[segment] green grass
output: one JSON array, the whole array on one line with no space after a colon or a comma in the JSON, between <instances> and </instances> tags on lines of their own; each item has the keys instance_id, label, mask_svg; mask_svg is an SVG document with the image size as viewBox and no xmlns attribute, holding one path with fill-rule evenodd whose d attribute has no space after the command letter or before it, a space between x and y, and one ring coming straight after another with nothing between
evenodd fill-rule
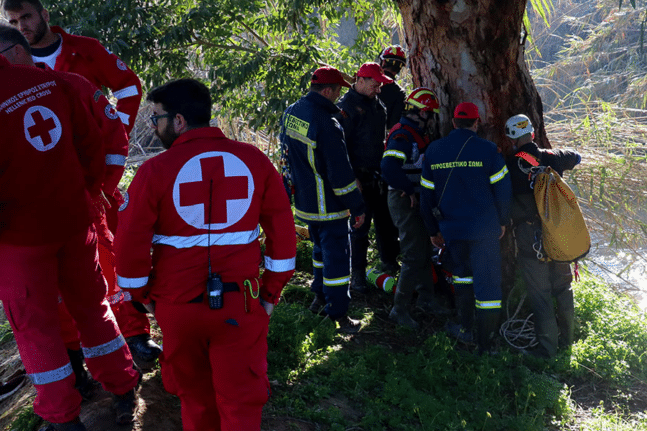
<instances>
[{"instance_id":1,"label":"green grass","mask_svg":"<svg viewBox=\"0 0 647 431\"><path fill-rule=\"evenodd\" d=\"M322 430L528 430L561 429L577 424L577 429L628 429L647 430L647 420L638 413L617 408L631 388L646 381L645 347L647 343L647 324L644 316L630 301L615 294L607 287L590 277L574 285L577 320L577 340L570 352L563 352L554 361L539 360L502 348L498 355L479 357L460 348L441 331L430 331L423 335L397 329L377 316L382 310L352 309L350 314L364 318L364 335L349 337L336 334L328 321L313 315L305 309L312 294L303 286L290 285L284 293L287 301L277 307L271 321L269 339L270 380L279 382L267 411L270 416L292 418L313 423ZM590 410L589 425L573 415L578 401L572 390L583 388L600 388L610 408L596 407Z\"/></svg>"}]
</instances>

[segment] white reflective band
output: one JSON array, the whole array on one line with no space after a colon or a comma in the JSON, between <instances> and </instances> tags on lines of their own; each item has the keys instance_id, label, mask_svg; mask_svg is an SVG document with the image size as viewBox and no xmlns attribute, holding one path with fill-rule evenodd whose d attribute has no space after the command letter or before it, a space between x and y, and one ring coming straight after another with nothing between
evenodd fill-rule
<instances>
[{"instance_id":1,"label":"white reflective band","mask_svg":"<svg viewBox=\"0 0 647 431\"><path fill-rule=\"evenodd\" d=\"M504 178L505 176L508 172L507 166L504 166L499 172L495 174L490 177L490 183L493 184Z\"/></svg>"},{"instance_id":2,"label":"white reflective band","mask_svg":"<svg viewBox=\"0 0 647 431\"><path fill-rule=\"evenodd\" d=\"M130 278L124 277L117 275L117 283L119 287L128 289L132 289L144 287L148 283L149 277Z\"/></svg>"},{"instance_id":3,"label":"white reflective band","mask_svg":"<svg viewBox=\"0 0 647 431\"><path fill-rule=\"evenodd\" d=\"M421 180L420 184L424 187L428 189L435 190L435 186L434 182L424 179L426 178L421 178Z\"/></svg>"},{"instance_id":4,"label":"white reflective band","mask_svg":"<svg viewBox=\"0 0 647 431\"><path fill-rule=\"evenodd\" d=\"M38 373L28 374L29 377L34 385L42 385L60 381L73 374L73 369L71 363L68 362L66 365L57 369L50 371Z\"/></svg>"},{"instance_id":5,"label":"white reflective band","mask_svg":"<svg viewBox=\"0 0 647 431\"><path fill-rule=\"evenodd\" d=\"M342 286L348 284L350 281L350 275L347 275L349 276L333 279L331 279L323 278L323 284L326 286Z\"/></svg>"},{"instance_id":6,"label":"white reflective band","mask_svg":"<svg viewBox=\"0 0 647 431\"><path fill-rule=\"evenodd\" d=\"M452 278L454 283L461 284L472 284L473 282L473 277L461 277L453 276Z\"/></svg>"},{"instance_id":7,"label":"white reflective band","mask_svg":"<svg viewBox=\"0 0 647 431\"><path fill-rule=\"evenodd\" d=\"M126 344L124 337L120 334L119 336L112 340L108 342L98 346L92 347L82 347L83 354L85 358L93 358L107 355L116 351Z\"/></svg>"},{"instance_id":8,"label":"white reflective band","mask_svg":"<svg viewBox=\"0 0 647 431\"><path fill-rule=\"evenodd\" d=\"M106 154L105 159L105 165L125 166L126 162L126 156L121 155L117 154Z\"/></svg>"},{"instance_id":9,"label":"white reflective band","mask_svg":"<svg viewBox=\"0 0 647 431\"><path fill-rule=\"evenodd\" d=\"M249 244L256 240L260 234L260 228L257 226L256 230L250 231L235 232L218 234L210 233L210 241L211 245L221 246L228 245L240 245ZM189 236L188 237L180 236L174 236L154 235L152 243L171 246L178 249L190 248L196 246L207 247L208 243L208 234Z\"/></svg>"},{"instance_id":10,"label":"white reflective band","mask_svg":"<svg viewBox=\"0 0 647 431\"><path fill-rule=\"evenodd\" d=\"M501 301L476 301L476 308L481 309L492 309L501 308Z\"/></svg>"},{"instance_id":11,"label":"white reflective band","mask_svg":"<svg viewBox=\"0 0 647 431\"><path fill-rule=\"evenodd\" d=\"M322 268L324 267L323 262L314 260L312 262L314 268Z\"/></svg>"},{"instance_id":12,"label":"white reflective band","mask_svg":"<svg viewBox=\"0 0 647 431\"><path fill-rule=\"evenodd\" d=\"M113 96L117 99L121 99L129 97L138 95L139 93L138 89L136 85L132 85L123 89L115 91L113 91Z\"/></svg>"},{"instance_id":13,"label":"white reflective band","mask_svg":"<svg viewBox=\"0 0 647 431\"><path fill-rule=\"evenodd\" d=\"M285 272L290 271L295 269L296 257L288 259L273 259L266 255L264 259L265 265L265 269L275 272Z\"/></svg>"},{"instance_id":14,"label":"white reflective band","mask_svg":"<svg viewBox=\"0 0 647 431\"><path fill-rule=\"evenodd\" d=\"M117 113L122 123L126 125L127 125L131 124L129 123L130 115L117 111Z\"/></svg>"}]
</instances>

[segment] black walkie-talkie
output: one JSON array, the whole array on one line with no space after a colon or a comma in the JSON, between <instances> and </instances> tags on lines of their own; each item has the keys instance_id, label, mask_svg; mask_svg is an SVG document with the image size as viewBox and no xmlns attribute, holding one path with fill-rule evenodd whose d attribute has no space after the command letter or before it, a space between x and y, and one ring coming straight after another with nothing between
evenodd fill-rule
<instances>
[{"instance_id":1,"label":"black walkie-talkie","mask_svg":"<svg viewBox=\"0 0 647 431\"><path fill-rule=\"evenodd\" d=\"M208 226L208 269L207 292L208 301L210 309L219 309L223 307L223 284L220 276L216 273L212 273L211 269L210 246L210 229L212 209L212 200L213 178L210 181L209 197Z\"/></svg>"}]
</instances>

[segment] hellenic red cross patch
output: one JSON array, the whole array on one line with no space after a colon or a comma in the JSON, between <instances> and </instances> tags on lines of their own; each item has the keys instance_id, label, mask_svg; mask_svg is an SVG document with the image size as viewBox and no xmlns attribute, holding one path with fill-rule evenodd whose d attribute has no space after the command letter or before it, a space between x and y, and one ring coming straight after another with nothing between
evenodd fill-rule
<instances>
[{"instance_id":1,"label":"hellenic red cross patch","mask_svg":"<svg viewBox=\"0 0 647 431\"><path fill-rule=\"evenodd\" d=\"M207 152L194 157L184 164L179 172L174 185L173 196L175 207L181 218L190 225L200 229L206 229L210 226L212 230L224 229L234 224L243 218L250 206L254 188L253 176L245 163L233 154L221 152Z\"/></svg>"},{"instance_id":2,"label":"hellenic red cross patch","mask_svg":"<svg viewBox=\"0 0 647 431\"><path fill-rule=\"evenodd\" d=\"M30 144L36 149L43 152L54 148L61 138L62 132L61 122L53 111L43 106L32 106L26 112L24 118L24 127L25 137Z\"/></svg>"}]
</instances>

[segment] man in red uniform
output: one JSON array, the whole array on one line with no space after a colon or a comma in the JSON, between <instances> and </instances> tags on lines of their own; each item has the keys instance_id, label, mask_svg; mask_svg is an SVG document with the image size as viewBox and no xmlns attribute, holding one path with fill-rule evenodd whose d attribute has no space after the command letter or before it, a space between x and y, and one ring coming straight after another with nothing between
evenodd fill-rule
<instances>
[{"instance_id":1,"label":"man in red uniform","mask_svg":"<svg viewBox=\"0 0 647 431\"><path fill-rule=\"evenodd\" d=\"M49 25L49 14L39 0L4 0L3 9L10 24L20 30L31 45L34 61L44 63L56 71L72 72L82 75L98 88L106 87L111 90L113 95L117 100L116 113L123 123L128 134L132 130L141 100L141 84L136 74L129 69L122 60L108 51L96 39L68 34L59 27ZM113 309L121 330L135 356L145 361L154 361L162 350L150 338L150 326L147 317L134 309L130 301L126 301ZM106 193L109 205L106 209L108 227L111 232L116 232L117 209L123 202L121 195L116 189L110 193ZM110 250L104 248L100 256L100 262L105 273L113 273L114 256ZM123 170L126 160L125 155L118 152L106 153L106 165L118 167ZM100 247L111 240L100 232Z\"/></svg>"},{"instance_id":2,"label":"man in red uniform","mask_svg":"<svg viewBox=\"0 0 647 431\"><path fill-rule=\"evenodd\" d=\"M257 147L227 139L217 127L209 127L212 104L208 87L194 80L181 79L153 89L147 98L153 105L152 121L157 134L167 151L145 162L139 169L128 190L128 203L120 214L120 226L115 242L119 286L130 291L135 301L148 295L155 305L155 315L163 334L162 375L166 390L180 397L184 430L207 431L260 430L262 408L269 396L266 353L269 315L294 271L296 249L292 211L280 176L269 159ZM259 239L260 227L266 235L263 276L259 278L261 255Z\"/></svg>"},{"instance_id":3,"label":"man in red uniform","mask_svg":"<svg viewBox=\"0 0 647 431\"><path fill-rule=\"evenodd\" d=\"M33 411L53 423L43 430L82 431L86 429L79 419L81 397L74 387L74 374L61 336L58 315L52 312L57 306L59 292L78 325L87 365L94 377L116 396L117 413L137 405L135 390L140 374L134 370L129 350L120 333L106 299L106 286L98 262L95 233L90 212L90 200L97 201L105 168L98 126L87 110L74 95L74 90L56 74L31 67L11 66L4 57L0 57L0 80L8 85L0 86L0 127L3 132L0 151L0 298L13 331L26 370L37 390Z\"/></svg>"},{"instance_id":4,"label":"man in red uniform","mask_svg":"<svg viewBox=\"0 0 647 431\"><path fill-rule=\"evenodd\" d=\"M98 124L103 140L104 155L116 154L126 158L128 151L128 139L124 129L113 108L100 90L80 75L66 72L54 72L71 85ZM108 228L106 218L106 203L102 197L114 194L123 172L123 166L106 164L106 170L101 186L102 195L94 214L94 226L98 233L99 258L108 286L108 300L113 310L120 306L123 295L116 283L116 275L114 271L114 264L103 264L108 258L114 263L113 236ZM76 378L76 386L84 398L90 398L97 385L89 376L83 365L83 357L76 325L66 308L64 302L59 302L59 311L61 318L62 335L69 354ZM0 48L7 48L0 53L12 64L35 67L27 39L15 28L0 23ZM38 63L39 67L51 70L45 63Z\"/></svg>"}]
</instances>

